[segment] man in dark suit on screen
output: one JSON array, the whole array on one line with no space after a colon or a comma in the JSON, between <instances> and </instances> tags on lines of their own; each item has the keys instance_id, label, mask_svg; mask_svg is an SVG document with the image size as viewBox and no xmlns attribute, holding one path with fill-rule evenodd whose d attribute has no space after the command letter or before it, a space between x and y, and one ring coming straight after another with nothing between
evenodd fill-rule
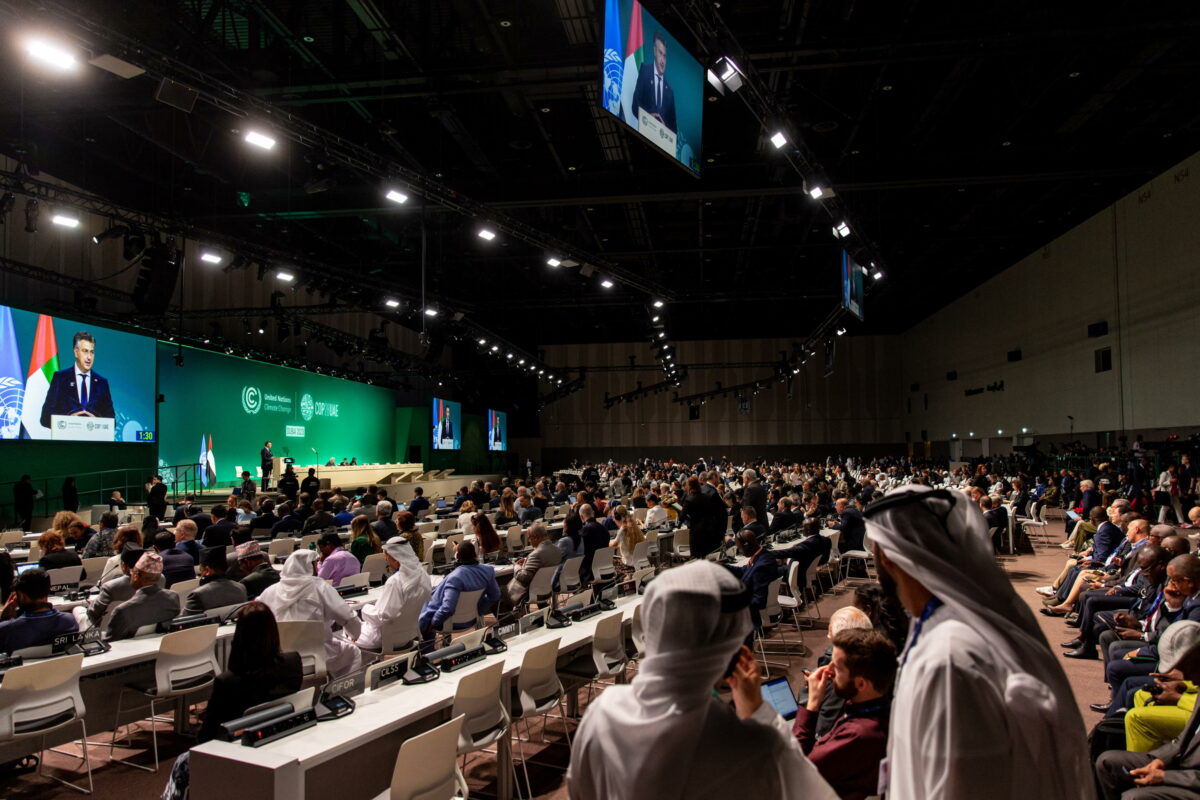
<instances>
[{"instance_id":1,"label":"man in dark suit on screen","mask_svg":"<svg viewBox=\"0 0 1200 800\"><path fill-rule=\"evenodd\" d=\"M40 421L43 427L50 427L52 415L86 416L104 418L116 418L109 382L93 370L95 358L95 338L87 331L79 331L73 338L74 363L69 367L54 373L41 412Z\"/></svg>"},{"instance_id":2,"label":"man in dark suit on screen","mask_svg":"<svg viewBox=\"0 0 1200 800\"><path fill-rule=\"evenodd\" d=\"M644 64L640 67L632 101L633 113L637 120L640 108L653 116L672 132L677 132L674 94L665 77L667 54L666 42L661 32L656 31L653 38L654 57L653 62Z\"/></svg>"}]
</instances>

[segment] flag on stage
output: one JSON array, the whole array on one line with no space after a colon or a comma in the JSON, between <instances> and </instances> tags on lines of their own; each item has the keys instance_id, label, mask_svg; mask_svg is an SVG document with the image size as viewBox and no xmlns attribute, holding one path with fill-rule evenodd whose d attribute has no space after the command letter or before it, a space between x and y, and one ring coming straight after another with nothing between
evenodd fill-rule
<instances>
[{"instance_id":1,"label":"flag on stage","mask_svg":"<svg viewBox=\"0 0 1200 800\"><path fill-rule=\"evenodd\" d=\"M621 86L621 102L626 122L634 128L638 129L638 119L633 108L633 97L640 68L643 62L642 50L643 46L642 9L638 0L634 0L630 18L629 31L625 44L625 54L624 69Z\"/></svg>"},{"instance_id":2,"label":"flag on stage","mask_svg":"<svg viewBox=\"0 0 1200 800\"><path fill-rule=\"evenodd\" d=\"M619 116L621 112L623 72L623 54L620 27L620 9L618 0L607 0L605 15L605 44L603 64L603 104L608 111Z\"/></svg>"},{"instance_id":3,"label":"flag on stage","mask_svg":"<svg viewBox=\"0 0 1200 800\"><path fill-rule=\"evenodd\" d=\"M215 484L217 475L212 439L211 434L208 437L208 444L206 456L206 470L207 484Z\"/></svg>"},{"instance_id":4,"label":"flag on stage","mask_svg":"<svg viewBox=\"0 0 1200 800\"><path fill-rule=\"evenodd\" d=\"M6 306L0 306L0 439L20 439L21 419L25 389L24 375L21 368L15 329L10 308Z\"/></svg>"},{"instance_id":5,"label":"flag on stage","mask_svg":"<svg viewBox=\"0 0 1200 800\"><path fill-rule=\"evenodd\" d=\"M51 439L50 429L41 424L41 412L54 374L59 368L57 348L52 316L39 315L36 328L35 337L25 384L21 421L27 438L36 439Z\"/></svg>"},{"instance_id":6,"label":"flag on stage","mask_svg":"<svg viewBox=\"0 0 1200 800\"><path fill-rule=\"evenodd\" d=\"M207 454L208 446L206 442L206 437L202 434L198 460L197 463L198 474L202 487L207 488L208 484L207 467Z\"/></svg>"}]
</instances>

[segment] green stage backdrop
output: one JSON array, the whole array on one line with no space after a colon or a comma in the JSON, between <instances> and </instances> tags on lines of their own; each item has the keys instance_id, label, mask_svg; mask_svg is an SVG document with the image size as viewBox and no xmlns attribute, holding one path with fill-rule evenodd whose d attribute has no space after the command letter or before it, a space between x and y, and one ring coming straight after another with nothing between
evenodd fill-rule
<instances>
[{"instance_id":1,"label":"green stage backdrop","mask_svg":"<svg viewBox=\"0 0 1200 800\"><path fill-rule=\"evenodd\" d=\"M227 486L239 481L235 468L243 468L255 475L263 442L271 439L275 456L291 456L299 464L324 463L329 459L357 458L359 464L404 461L395 451L394 395L391 390L234 357L185 348L185 367L174 364L176 346L159 342L157 354L160 393L165 397L159 408L159 465L198 463L202 444L211 436L218 485Z\"/></svg>"}]
</instances>

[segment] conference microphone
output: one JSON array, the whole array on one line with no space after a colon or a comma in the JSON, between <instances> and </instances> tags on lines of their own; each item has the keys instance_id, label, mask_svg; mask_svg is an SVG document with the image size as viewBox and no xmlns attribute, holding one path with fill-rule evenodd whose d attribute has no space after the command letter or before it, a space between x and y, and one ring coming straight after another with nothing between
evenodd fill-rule
<instances>
[{"instance_id":1,"label":"conference microphone","mask_svg":"<svg viewBox=\"0 0 1200 800\"><path fill-rule=\"evenodd\" d=\"M463 644L452 644L452 645L429 653L425 656L426 660L435 663L458 653L464 652L466 648Z\"/></svg>"},{"instance_id":2,"label":"conference microphone","mask_svg":"<svg viewBox=\"0 0 1200 800\"><path fill-rule=\"evenodd\" d=\"M557 610L562 614L566 615L583 608L584 606L582 602L575 602Z\"/></svg>"}]
</instances>

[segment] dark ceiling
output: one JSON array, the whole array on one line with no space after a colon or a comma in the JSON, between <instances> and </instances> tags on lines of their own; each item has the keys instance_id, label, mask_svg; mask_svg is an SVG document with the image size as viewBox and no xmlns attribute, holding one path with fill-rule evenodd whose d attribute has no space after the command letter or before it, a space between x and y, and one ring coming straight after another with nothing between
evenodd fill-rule
<instances>
[{"instance_id":1,"label":"dark ceiling","mask_svg":"<svg viewBox=\"0 0 1200 800\"><path fill-rule=\"evenodd\" d=\"M705 102L703 177L696 180L613 122L599 107L601 0L90 0L73 4L91 21L289 112L539 230L599 256L668 293L672 338L803 337L838 303L837 253L827 213L800 191L800 178L775 150L738 94ZM1200 22L1193 3L885 2L729 0L720 7L731 37L749 54L763 90L773 96L888 265L886 278L867 297L867 322L850 332L901 331L1200 147L1200 96L1196 91ZM42 170L120 203L172 217L398 286L418 288L424 228L429 291L440 304L528 349L544 343L646 339L648 293L620 284L608 291L575 270L547 268L545 251L512 236L485 244L474 235L478 221L419 199L397 209L380 198L380 184L314 148L287 141L267 156L241 143L248 122L202 101L188 114L155 100L156 79L122 79L95 69L72 81L32 71L12 41L0 51L0 141L9 155L26 150ZM698 41L694 2L645 1L644 6L705 62L722 53L720 38ZM21 18L44 31L77 30L50 3L41 15L30 1ZM95 31L71 35L106 51ZM326 287L337 297L353 279Z\"/></svg>"}]
</instances>

